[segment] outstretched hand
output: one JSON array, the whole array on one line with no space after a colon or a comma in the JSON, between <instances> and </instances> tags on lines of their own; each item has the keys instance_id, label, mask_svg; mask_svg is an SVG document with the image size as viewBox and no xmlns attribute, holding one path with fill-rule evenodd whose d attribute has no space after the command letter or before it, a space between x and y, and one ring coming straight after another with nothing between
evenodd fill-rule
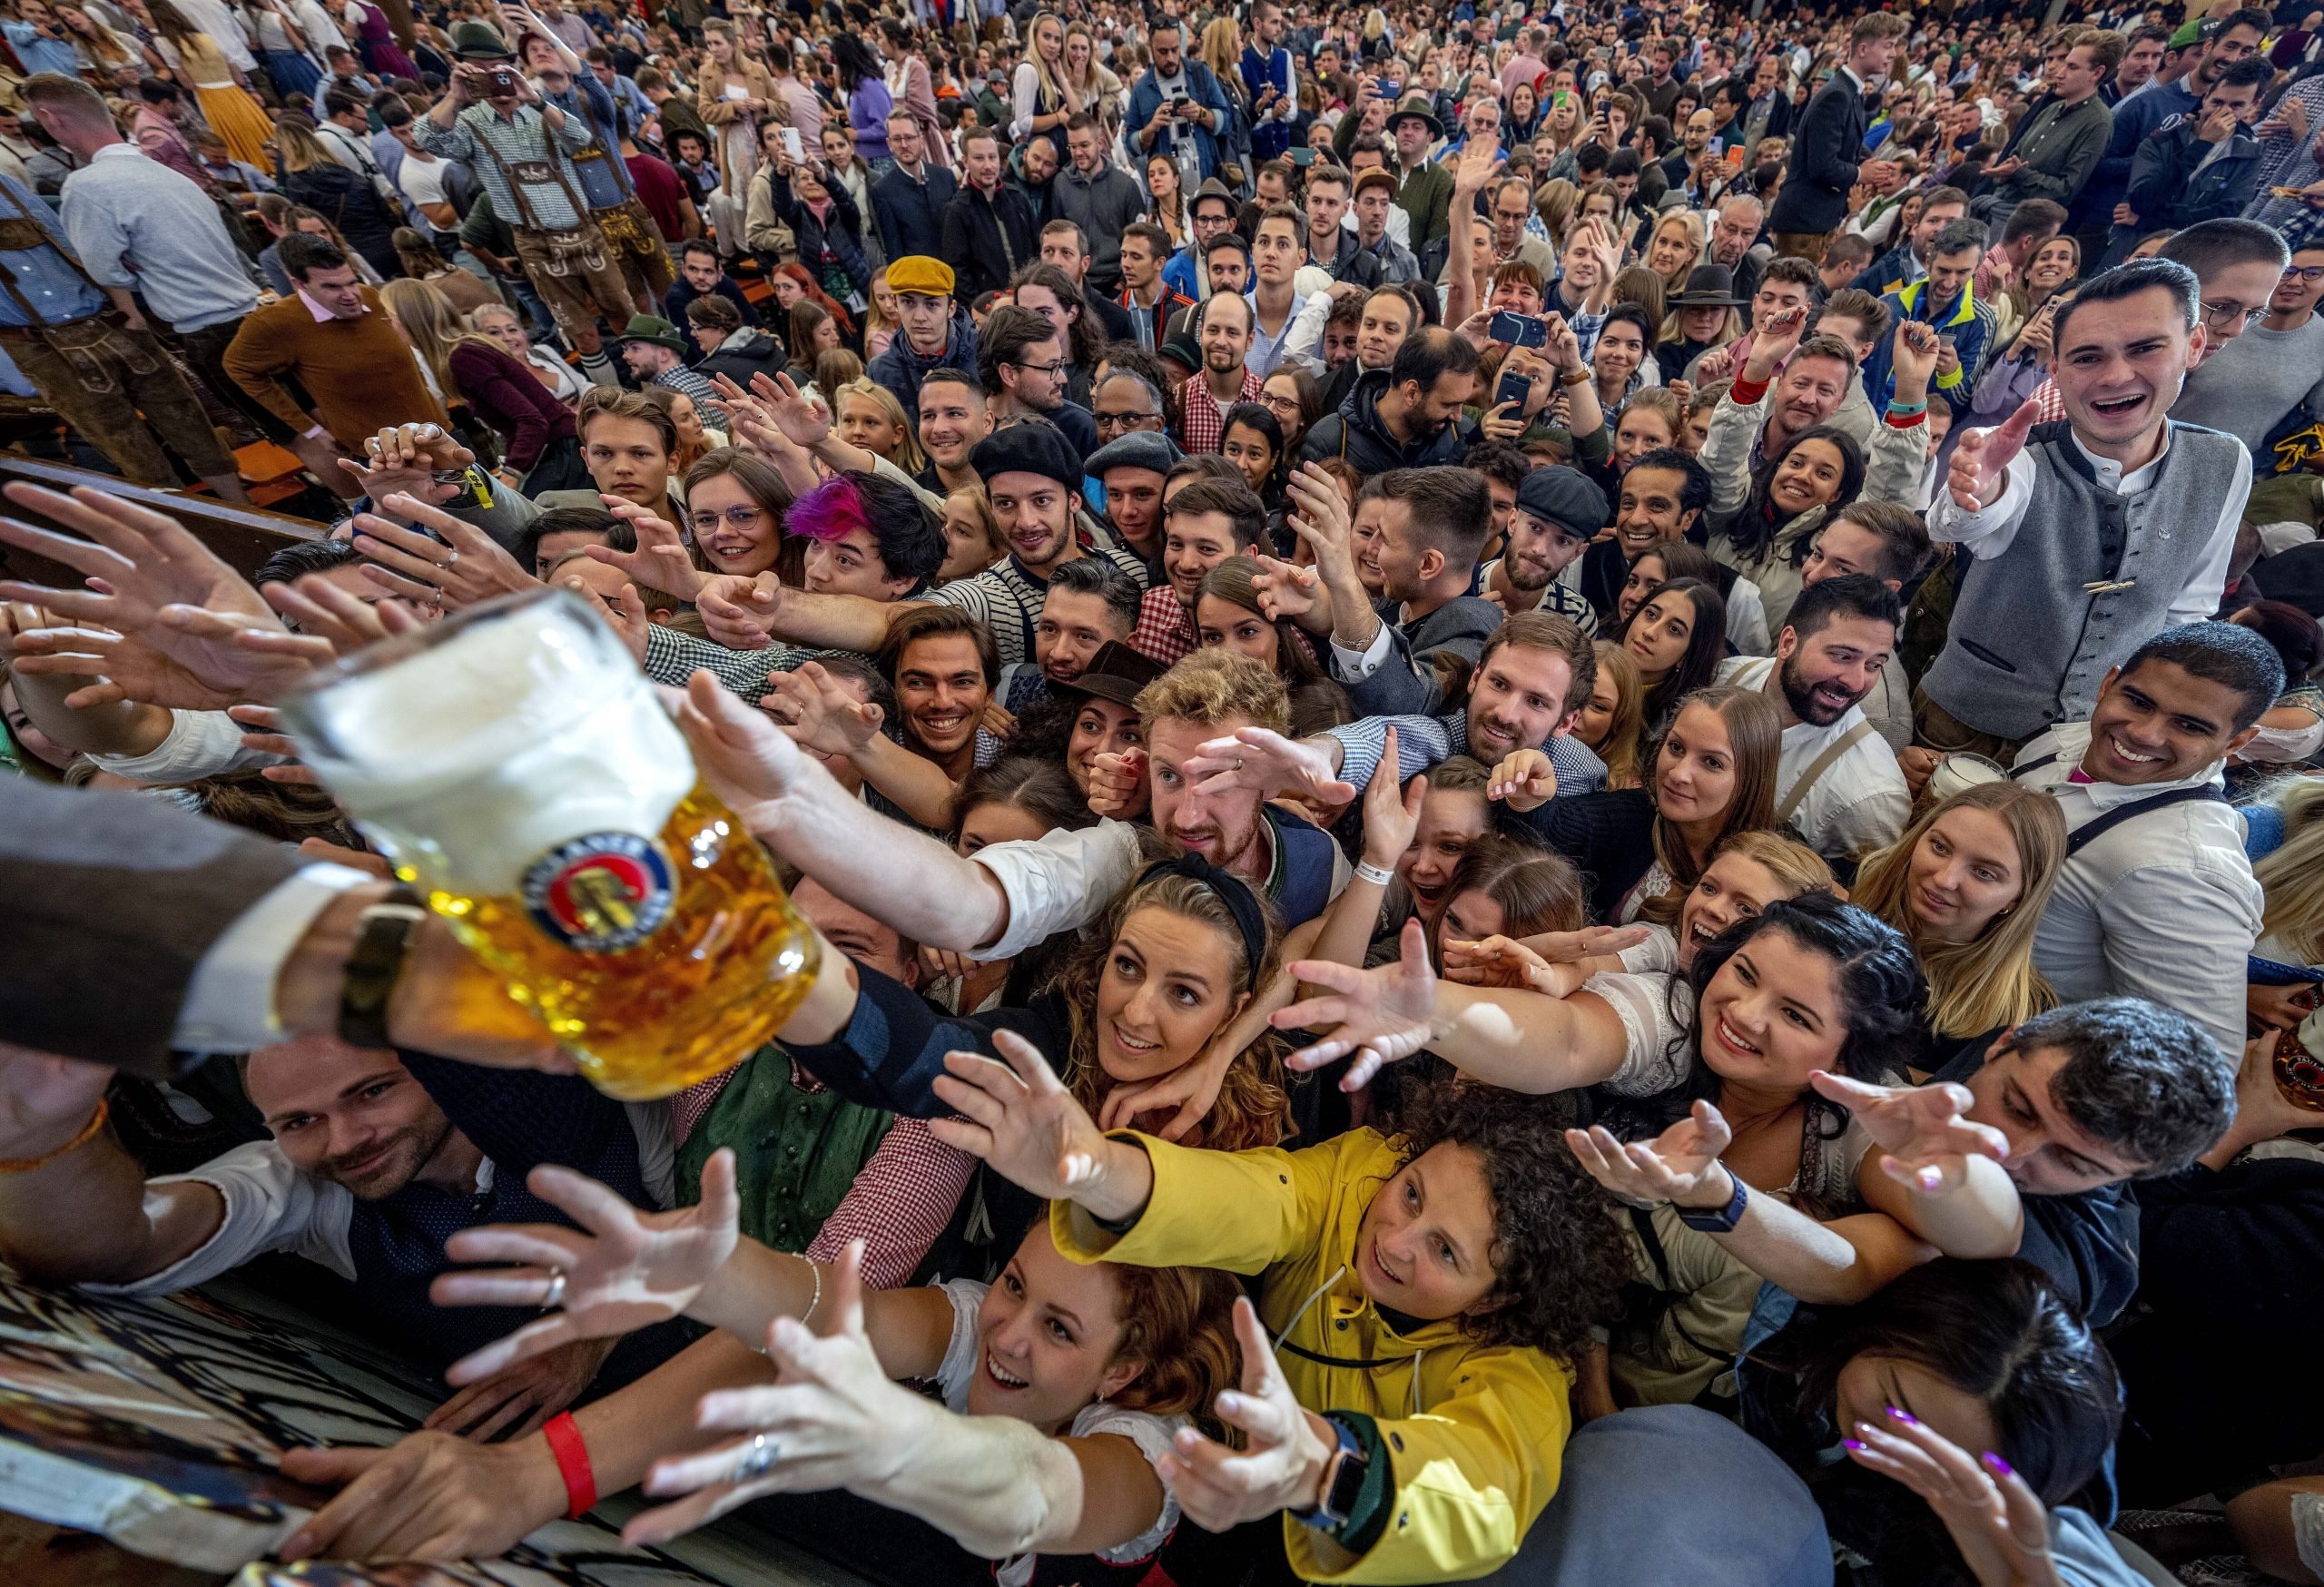
<instances>
[{"instance_id":1,"label":"outstretched hand","mask_svg":"<svg viewBox=\"0 0 2324 1587\"><path fill-rule=\"evenodd\" d=\"M1278 1030L1322 1030L1324 1038L1289 1055L1285 1062L1295 1070L1315 1070L1352 1055L1354 1060L1339 1084L1344 1092L1360 1090L1387 1063L1407 1059L1423 1049L1432 1037L1436 999L1436 978L1428 960L1424 931L1417 919L1407 920L1400 939L1401 960L1368 970L1325 961L1301 961L1289 967L1297 981L1324 989L1326 995L1307 999L1275 1012L1270 1021Z\"/></svg>"},{"instance_id":2,"label":"outstretched hand","mask_svg":"<svg viewBox=\"0 0 2324 1587\"><path fill-rule=\"evenodd\" d=\"M1340 778L1321 749L1269 729L1246 726L1230 735L1204 742L1183 770L1195 783L1196 792L1209 794L1234 790L1252 790L1267 798L1289 795L1328 809L1343 806L1356 798L1356 787Z\"/></svg>"},{"instance_id":3,"label":"outstretched hand","mask_svg":"<svg viewBox=\"0 0 2324 1587\"><path fill-rule=\"evenodd\" d=\"M1721 1205L1733 1192L1728 1172L1718 1159L1732 1139L1730 1129L1718 1109L1707 1100L1698 1099L1689 1117L1677 1121L1652 1142L1621 1142L1601 1126L1566 1131L1567 1145L1586 1171L1610 1192L1630 1202L1649 1206L1669 1202L1694 1208Z\"/></svg>"},{"instance_id":4,"label":"outstretched hand","mask_svg":"<svg viewBox=\"0 0 2324 1587\"><path fill-rule=\"evenodd\" d=\"M1080 1198L1105 1180L1108 1142L1085 1108L1067 1090L1039 1050L1022 1036L1002 1030L992 1038L1000 1060L963 1050L946 1054L946 1073L933 1081L935 1095L962 1117L930 1119L930 1130L945 1143L984 1160L1005 1178L1036 1196L1048 1199Z\"/></svg>"},{"instance_id":5,"label":"outstretched hand","mask_svg":"<svg viewBox=\"0 0 2324 1587\"><path fill-rule=\"evenodd\" d=\"M2009 463L2022 452L2038 413L2036 401L2029 399L1998 428L1968 430L1957 444L1947 471L1947 490L1956 507L1966 512L1978 512L1994 504L2005 492Z\"/></svg>"},{"instance_id":6,"label":"outstretched hand","mask_svg":"<svg viewBox=\"0 0 2324 1587\"><path fill-rule=\"evenodd\" d=\"M1190 1427L1178 1431L1170 1452L1157 1460L1157 1469L1188 1518L1207 1531L1219 1532L1286 1510L1304 1511L1316 1503L1323 1470L1334 1444L1297 1401L1281 1370L1265 1328L1248 1297L1236 1299L1233 1322L1243 1365L1238 1389L1221 1392L1213 1405L1220 1421L1243 1434L1239 1449L1213 1440Z\"/></svg>"},{"instance_id":7,"label":"outstretched hand","mask_svg":"<svg viewBox=\"0 0 2324 1587\"><path fill-rule=\"evenodd\" d=\"M532 1192L566 1214L578 1227L498 1225L462 1231L446 1242L446 1255L455 1261L514 1263L514 1267L442 1274L430 1286L430 1298L441 1306L556 1306L552 1313L453 1364L446 1378L456 1385L477 1383L522 1361L580 1340L615 1336L682 1314L726 1261L737 1245L739 1208L734 1153L723 1148L704 1164L698 1205L667 1213L645 1212L600 1182L556 1165L536 1168L526 1181Z\"/></svg>"},{"instance_id":8,"label":"outstretched hand","mask_svg":"<svg viewBox=\"0 0 2324 1587\"><path fill-rule=\"evenodd\" d=\"M1998 1454L1988 1452L1976 1458L1902 1410L1891 1407L1878 1424L1856 1422L1845 1444L1849 1457L1865 1468L1892 1478L1923 1499L1941 1520L1980 1587L2058 1587L2062 1581L2051 1551L2049 1515L2040 1498Z\"/></svg>"},{"instance_id":9,"label":"outstretched hand","mask_svg":"<svg viewBox=\"0 0 2324 1587\"><path fill-rule=\"evenodd\" d=\"M1996 1128L1970 1121L1965 1115L1975 1100L1967 1088L1948 1082L1915 1087L1892 1087L1869 1084L1827 1071L1810 1072L1809 1082L1819 1096L1847 1109L1883 1150L1877 1166L1887 1177L1916 1193L1935 1196L1960 1188L1966 1178L1968 1160L1978 1156L2004 1163L2009 1152L2007 1137Z\"/></svg>"}]
</instances>

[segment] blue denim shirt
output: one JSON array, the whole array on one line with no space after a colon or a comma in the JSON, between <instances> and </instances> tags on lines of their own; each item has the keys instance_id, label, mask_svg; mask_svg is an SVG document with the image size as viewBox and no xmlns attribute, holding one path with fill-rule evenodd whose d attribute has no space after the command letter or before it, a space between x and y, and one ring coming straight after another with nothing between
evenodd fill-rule
<instances>
[{"instance_id":1,"label":"blue denim shirt","mask_svg":"<svg viewBox=\"0 0 2324 1587\"><path fill-rule=\"evenodd\" d=\"M60 323L89 318L108 307L110 300L76 268L54 212L28 187L9 177L0 175L0 218L34 220L49 241L46 246L0 251L0 266L5 267L15 290L0 291L0 326L21 328L35 323ZM27 317L24 303L29 303L34 315Z\"/></svg>"}]
</instances>

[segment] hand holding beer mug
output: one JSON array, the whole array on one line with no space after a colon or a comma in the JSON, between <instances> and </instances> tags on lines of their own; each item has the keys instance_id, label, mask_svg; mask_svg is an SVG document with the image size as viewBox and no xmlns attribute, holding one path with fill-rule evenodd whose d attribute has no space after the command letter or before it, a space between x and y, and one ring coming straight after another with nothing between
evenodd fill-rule
<instances>
[{"instance_id":1,"label":"hand holding beer mug","mask_svg":"<svg viewBox=\"0 0 2324 1587\"><path fill-rule=\"evenodd\" d=\"M479 606L429 628L374 645L329 669L281 707L303 758L465 943L539 1017L599 1089L624 1100L662 1097L731 1067L773 1036L815 982L820 947L743 825L702 784L689 749L616 635L584 604L566 592L542 590Z\"/></svg>"}]
</instances>

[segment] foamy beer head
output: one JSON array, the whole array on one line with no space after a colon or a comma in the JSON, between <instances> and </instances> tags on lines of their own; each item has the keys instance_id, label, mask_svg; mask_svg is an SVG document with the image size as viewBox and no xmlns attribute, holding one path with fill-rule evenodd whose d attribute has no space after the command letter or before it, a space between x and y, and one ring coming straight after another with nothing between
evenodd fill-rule
<instances>
[{"instance_id":1,"label":"foamy beer head","mask_svg":"<svg viewBox=\"0 0 2324 1587\"><path fill-rule=\"evenodd\" d=\"M730 1067L771 1036L812 981L817 949L756 843L699 780L688 748L618 637L591 607L566 592L543 590L480 606L423 633L384 642L345 660L283 708L302 754L363 828L471 949L507 978L510 994L535 1010L603 1089L630 1099L662 1095Z\"/></svg>"},{"instance_id":2,"label":"foamy beer head","mask_svg":"<svg viewBox=\"0 0 2324 1587\"><path fill-rule=\"evenodd\" d=\"M432 884L483 895L516 892L540 858L596 833L654 834L697 780L689 749L626 650L603 620L567 591L547 591L472 609L415 638L374 646L296 705L300 750L345 806Z\"/></svg>"}]
</instances>

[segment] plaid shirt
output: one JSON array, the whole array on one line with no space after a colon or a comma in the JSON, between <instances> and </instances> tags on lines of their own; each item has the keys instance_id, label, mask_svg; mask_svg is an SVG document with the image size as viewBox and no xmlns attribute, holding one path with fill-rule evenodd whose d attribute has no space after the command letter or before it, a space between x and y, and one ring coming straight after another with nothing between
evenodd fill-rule
<instances>
[{"instance_id":1,"label":"plaid shirt","mask_svg":"<svg viewBox=\"0 0 2324 1587\"><path fill-rule=\"evenodd\" d=\"M1166 583L1145 592L1138 618L1128 643L1133 650L1167 667L1198 647L1199 640L1190 616L1173 586Z\"/></svg>"},{"instance_id":2,"label":"plaid shirt","mask_svg":"<svg viewBox=\"0 0 2324 1587\"><path fill-rule=\"evenodd\" d=\"M415 143L433 155L465 162L494 202L494 212L513 229L562 231L583 225L586 216L576 212L572 196L582 192L581 176L569 155L593 143L593 135L581 118L564 114L559 130L552 136L538 108L523 104L512 118L504 118L488 104L476 104L460 112L448 130L439 127L430 116L415 121ZM545 182L516 181L515 169L519 163L547 161L556 174Z\"/></svg>"},{"instance_id":3,"label":"plaid shirt","mask_svg":"<svg viewBox=\"0 0 2324 1587\"><path fill-rule=\"evenodd\" d=\"M1189 453L1217 452L1222 448L1225 409L1212 395L1206 381L1200 373L1187 381L1183 389L1183 414L1181 425L1181 445ZM1234 402L1258 402L1264 387L1260 378L1246 368L1242 372L1242 384Z\"/></svg>"}]
</instances>

